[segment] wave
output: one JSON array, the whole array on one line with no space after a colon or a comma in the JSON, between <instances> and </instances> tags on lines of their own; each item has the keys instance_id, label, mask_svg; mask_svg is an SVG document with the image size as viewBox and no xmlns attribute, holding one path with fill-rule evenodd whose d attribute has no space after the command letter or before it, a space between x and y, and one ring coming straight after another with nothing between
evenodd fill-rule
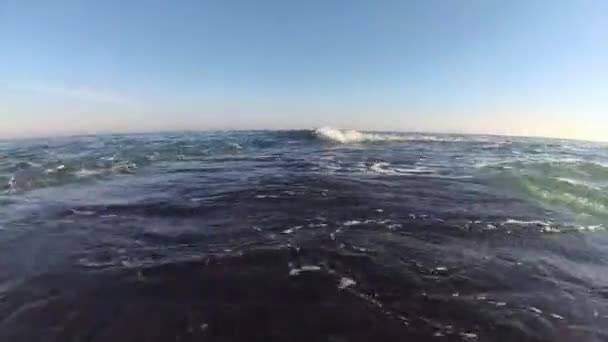
<instances>
[{"instance_id":1,"label":"wave","mask_svg":"<svg viewBox=\"0 0 608 342\"><path fill-rule=\"evenodd\" d=\"M608 217L608 195L603 191L581 184L574 184L562 181L558 179L538 177L525 177L520 180L526 192L530 195L547 203L568 208L578 213L595 216Z\"/></svg>"},{"instance_id":2,"label":"wave","mask_svg":"<svg viewBox=\"0 0 608 342\"><path fill-rule=\"evenodd\" d=\"M87 165L83 164L79 165L77 161L70 164L60 164L56 166L48 166L30 167L18 170L6 177L0 177L0 190L8 194L17 194L37 189L68 184L74 182L82 181L120 174L134 174L137 170L137 164L129 161L119 161L119 162L92 164Z\"/></svg>"},{"instance_id":3,"label":"wave","mask_svg":"<svg viewBox=\"0 0 608 342\"><path fill-rule=\"evenodd\" d=\"M381 133L367 133L354 130L342 130L329 127L322 127L314 130L313 133L319 140L327 142L346 144L350 143L373 142L396 141L406 141L411 140L411 137L402 135Z\"/></svg>"},{"instance_id":4,"label":"wave","mask_svg":"<svg viewBox=\"0 0 608 342\"><path fill-rule=\"evenodd\" d=\"M503 182L507 188L520 192L528 198L549 206L562 208L583 216L593 217L603 219L608 218L608 166L604 164L580 160L538 161L521 161L503 162L497 164L483 167L484 171L489 171L496 181Z\"/></svg>"},{"instance_id":5,"label":"wave","mask_svg":"<svg viewBox=\"0 0 608 342\"><path fill-rule=\"evenodd\" d=\"M390 164L386 162L377 162L375 163L374 163L369 166L369 170L370 170L376 173L385 174L396 174L396 173L391 167L390 169Z\"/></svg>"},{"instance_id":6,"label":"wave","mask_svg":"<svg viewBox=\"0 0 608 342\"><path fill-rule=\"evenodd\" d=\"M365 141L368 137L364 134L358 131L354 130L342 130L336 129L329 127L322 127L315 130L314 131L315 136L322 141L340 143L349 143L360 142Z\"/></svg>"},{"instance_id":7,"label":"wave","mask_svg":"<svg viewBox=\"0 0 608 342\"><path fill-rule=\"evenodd\" d=\"M519 173L526 174L540 174L564 180L570 182L579 182L583 181L590 182L608 182L608 164L597 162L588 161L576 158L564 158L557 160L528 160L524 159L520 160L503 160L495 162L480 162L475 166L480 169L493 170L512 170Z\"/></svg>"},{"instance_id":8,"label":"wave","mask_svg":"<svg viewBox=\"0 0 608 342\"><path fill-rule=\"evenodd\" d=\"M436 175L436 170L431 169L425 166L414 165L410 167L396 167L391 164L387 162L375 162L371 163L363 163L364 170L377 174L392 175L420 176L429 175Z\"/></svg>"},{"instance_id":9,"label":"wave","mask_svg":"<svg viewBox=\"0 0 608 342\"><path fill-rule=\"evenodd\" d=\"M462 142L479 143L487 143L492 140L479 136L461 136L424 134L420 133L395 133L365 132L347 129L338 129L326 126L309 131L304 131L305 133L312 134L313 138L326 142L343 144L356 143L391 142L448 143ZM295 137L299 136L300 131L295 133Z\"/></svg>"}]
</instances>

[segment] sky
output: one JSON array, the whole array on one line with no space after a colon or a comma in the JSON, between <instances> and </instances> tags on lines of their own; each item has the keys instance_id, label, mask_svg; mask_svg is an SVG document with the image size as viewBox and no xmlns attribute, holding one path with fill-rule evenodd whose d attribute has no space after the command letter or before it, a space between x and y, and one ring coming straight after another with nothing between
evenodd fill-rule
<instances>
[{"instance_id":1,"label":"sky","mask_svg":"<svg viewBox=\"0 0 608 342\"><path fill-rule=\"evenodd\" d=\"M0 0L0 138L92 133L224 129L296 129L323 126L369 130L420 131L545 136L608 141L608 0L317 0L297 1L283 0L54 0Z\"/></svg>"}]
</instances>

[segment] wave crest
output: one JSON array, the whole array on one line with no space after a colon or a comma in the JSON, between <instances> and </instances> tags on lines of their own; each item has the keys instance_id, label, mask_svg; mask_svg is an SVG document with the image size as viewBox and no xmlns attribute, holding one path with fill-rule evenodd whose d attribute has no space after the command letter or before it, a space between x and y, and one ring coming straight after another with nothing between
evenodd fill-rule
<instances>
[{"instance_id":1,"label":"wave crest","mask_svg":"<svg viewBox=\"0 0 608 342\"><path fill-rule=\"evenodd\" d=\"M319 139L327 142L347 144L348 143L373 142L392 141L405 141L412 139L409 137L392 134L370 133L366 133L353 130L342 130L329 127L322 127L314 130L314 135Z\"/></svg>"}]
</instances>

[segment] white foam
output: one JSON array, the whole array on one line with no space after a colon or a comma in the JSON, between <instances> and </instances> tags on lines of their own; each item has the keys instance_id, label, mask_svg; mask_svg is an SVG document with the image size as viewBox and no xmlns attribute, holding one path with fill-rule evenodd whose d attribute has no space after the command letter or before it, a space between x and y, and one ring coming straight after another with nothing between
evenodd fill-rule
<instances>
[{"instance_id":1,"label":"white foam","mask_svg":"<svg viewBox=\"0 0 608 342\"><path fill-rule=\"evenodd\" d=\"M282 234L291 234L298 230L302 229L304 227L300 225L301 226L295 226L290 228L283 231L282 230Z\"/></svg>"},{"instance_id":2,"label":"white foam","mask_svg":"<svg viewBox=\"0 0 608 342\"><path fill-rule=\"evenodd\" d=\"M395 171L389 168L390 164L385 162L376 162L378 163L373 163L369 168L371 171L382 174L392 174L396 173Z\"/></svg>"},{"instance_id":3,"label":"white foam","mask_svg":"<svg viewBox=\"0 0 608 342\"><path fill-rule=\"evenodd\" d=\"M549 226L548 226L541 228L541 232L546 233L561 233L562 231L561 229Z\"/></svg>"},{"instance_id":4,"label":"white foam","mask_svg":"<svg viewBox=\"0 0 608 342\"><path fill-rule=\"evenodd\" d=\"M315 130L314 132L318 138L325 141L341 143L345 143L360 142L365 140L364 135L357 131L351 130L340 130L329 127L323 127Z\"/></svg>"},{"instance_id":5,"label":"white foam","mask_svg":"<svg viewBox=\"0 0 608 342\"><path fill-rule=\"evenodd\" d=\"M361 221L353 220L349 220L351 221L347 221L342 224L345 226L352 226L361 224Z\"/></svg>"},{"instance_id":6,"label":"white foam","mask_svg":"<svg viewBox=\"0 0 608 342\"><path fill-rule=\"evenodd\" d=\"M435 172L435 171L431 169L426 166L416 166L412 168L394 168L395 171L400 173L407 174L431 174Z\"/></svg>"},{"instance_id":7,"label":"white foam","mask_svg":"<svg viewBox=\"0 0 608 342\"><path fill-rule=\"evenodd\" d=\"M49 174L52 173L58 172L60 171L65 170L66 166L62 164L54 168L50 168L45 170L45 173Z\"/></svg>"},{"instance_id":8,"label":"white foam","mask_svg":"<svg viewBox=\"0 0 608 342\"><path fill-rule=\"evenodd\" d=\"M386 162L376 162L369 165L361 165L364 170L379 174L392 175L413 175L417 176L422 175L434 175L435 170L429 168L425 166L401 167L393 167L390 163Z\"/></svg>"},{"instance_id":9,"label":"white foam","mask_svg":"<svg viewBox=\"0 0 608 342\"><path fill-rule=\"evenodd\" d=\"M575 185L584 186L595 188L596 187L591 186L585 182L578 180L573 179L564 177L556 177L555 179L561 182L566 183L571 185Z\"/></svg>"},{"instance_id":10,"label":"white foam","mask_svg":"<svg viewBox=\"0 0 608 342\"><path fill-rule=\"evenodd\" d=\"M405 141L412 140L411 137L401 135L373 133L365 133L354 130L342 130L329 127L322 127L315 130L314 133L319 139L329 142L346 144L349 143L370 142L393 141Z\"/></svg>"},{"instance_id":11,"label":"white foam","mask_svg":"<svg viewBox=\"0 0 608 342\"><path fill-rule=\"evenodd\" d=\"M356 285L358 283L352 279L346 277L342 277L338 286L338 288L342 290Z\"/></svg>"},{"instance_id":12,"label":"white foam","mask_svg":"<svg viewBox=\"0 0 608 342\"><path fill-rule=\"evenodd\" d=\"M272 198L279 198L279 196L277 195L256 195L255 197L259 199Z\"/></svg>"},{"instance_id":13,"label":"white foam","mask_svg":"<svg viewBox=\"0 0 608 342\"><path fill-rule=\"evenodd\" d=\"M539 226L546 227L551 225L550 223L538 220L534 220L528 221L512 219L509 219L502 224L504 225L511 225L532 226Z\"/></svg>"},{"instance_id":14,"label":"white foam","mask_svg":"<svg viewBox=\"0 0 608 342\"><path fill-rule=\"evenodd\" d=\"M478 335L474 333L461 333L460 335L463 339L468 340L476 340L478 339Z\"/></svg>"},{"instance_id":15,"label":"white foam","mask_svg":"<svg viewBox=\"0 0 608 342\"><path fill-rule=\"evenodd\" d=\"M297 276L304 272L313 272L320 271L321 269L321 267L314 265L305 265L299 268L291 269L289 275L292 276Z\"/></svg>"},{"instance_id":16,"label":"white foam","mask_svg":"<svg viewBox=\"0 0 608 342\"><path fill-rule=\"evenodd\" d=\"M485 142L489 140L478 137L461 137L445 135L417 134L393 133L371 133L352 130L337 129L332 127L325 126L325 127L318 128L313 131L317 138L329 142L346 144L349 143L372 142L397 142L401 141L428 142L478 142Z\"/></svg>"},{"instance_id":17,"label":"white foam","mask_svg":"<svg viewBox=\"0 0 608 342\"><path fill-rule=\"evenodd\" d=\"M587 231L594 232L599 230L603 230L605 229L603 225L592 225L590 226L582 226L578 227L578 230L581 231Z\"/></svg>"},{"instance_id":18,"label":"white foam","mask_svg":"<svg viewBox=\"0 0 608 342\"><path fill-rule=\"evenodd\" d=\"M8 187L7 193L9 193L9 194L17 192L17 185L16 180L14 175L12 176L11 176L8 182Z\"/></svg>"}]
</instances>

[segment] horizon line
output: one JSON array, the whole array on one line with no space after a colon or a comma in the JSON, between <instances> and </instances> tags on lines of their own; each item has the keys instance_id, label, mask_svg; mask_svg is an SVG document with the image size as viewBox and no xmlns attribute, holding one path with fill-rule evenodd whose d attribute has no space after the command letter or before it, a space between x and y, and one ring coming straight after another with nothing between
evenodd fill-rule
<instances>
[{"instance_id":1,"label":"horizon line","mask_svg":"<svg viewBox=\"0 0 608 342\"><path fill-rule=\"evenodd\" d=\"M175 133L199 133L222 132L269 132L292 131L313 131L322 127L328 127L344 131L356 131L361 132L384 133L413 134L436 135L483 136L528 139L562 140L578 142L603 143L608 143L608 139L604 140L596 139L569 138L565 137L538 135L493 133L441 131L425 130L395 130L367 129L363 130L330 126L325 125L303 128L212 128L190 129L169 129L133 131L122 131L82 132L65 132L48 135L44 134L37 135L37 134L9 137L8 138L0 137L0 141L14 141L35 140L65 138L71 138L120 135L118 136L139 135L168 134Z\"/></svg>"}]
</instances>

